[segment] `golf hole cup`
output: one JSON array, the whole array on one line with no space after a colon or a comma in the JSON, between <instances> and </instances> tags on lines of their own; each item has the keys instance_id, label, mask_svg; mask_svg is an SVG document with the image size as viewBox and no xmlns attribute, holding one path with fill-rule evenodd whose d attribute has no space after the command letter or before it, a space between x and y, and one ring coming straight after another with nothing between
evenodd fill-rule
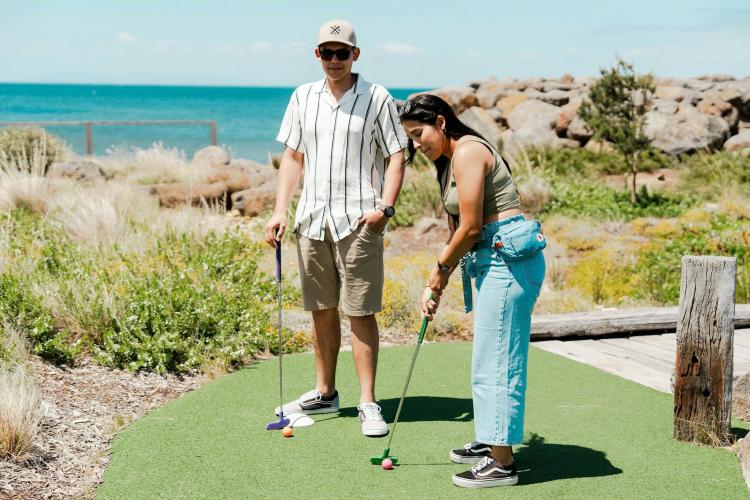
<instances>
[{"instance_id":1,"label":"golf hole cup","mask_svg":"<svg viewBox=\"0 0 750 500\"><path fill-rule=\"evenodd\" d=\"M393 464L391 459L387 458L383 460L381 466L383 470L392 470L393 468Z\"/></svg>"}]
</instances>

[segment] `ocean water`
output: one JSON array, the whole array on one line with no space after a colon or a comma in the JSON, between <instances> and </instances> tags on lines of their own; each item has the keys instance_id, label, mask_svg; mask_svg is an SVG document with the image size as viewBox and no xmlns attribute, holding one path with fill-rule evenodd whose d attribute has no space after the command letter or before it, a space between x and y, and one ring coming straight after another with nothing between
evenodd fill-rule
<instances>
[{"instance_id":1,"label":"ocean water","mask_svg":"<svg viewBox=\"0 0 750 500\"><path fill-rule=\"evenodd\" d=\"M234 157L266 162L269 154L281 153L283 147L274 140L293 88L271 87L219 87L43 84L0 84L0 122L188 120L215 120L217 124L217 142L228 147ZM197 150L211 143L209 125L138 125L134 126L93 126L94 154L102 155L112 148L147 147L160 141L165 147L182 149L189 158ZM48 131L61 137L78 153L85 153L85 130L82 125L70 126L45 126ZM388 89L396 99L405 99L409 94L425 89Z\"/></svg>"}]
</instances>

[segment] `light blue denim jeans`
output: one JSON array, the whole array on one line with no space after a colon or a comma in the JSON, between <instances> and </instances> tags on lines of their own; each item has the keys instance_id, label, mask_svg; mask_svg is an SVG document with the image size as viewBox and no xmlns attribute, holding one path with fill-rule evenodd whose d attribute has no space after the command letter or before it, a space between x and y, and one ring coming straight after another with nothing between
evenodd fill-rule
<instances>
[{"instance_id":1,"label":"light blue denim jeans","mask_svg":"<svg viewBox=\"0 0 750 500\"><path fill-rule=\"evenodd\" d=\"M523 221L523 216L518 216L484 225L481 239L470 253L469 266L475 279L474 328L472 367L472 388L476 441L493 445L510 445L523 443L526 384L531 315L542 285L545 273L545 261L542 251L525 260L507 263L490 245L494 236L508 230L516 223Z\"/></svg>"}]
</instances>

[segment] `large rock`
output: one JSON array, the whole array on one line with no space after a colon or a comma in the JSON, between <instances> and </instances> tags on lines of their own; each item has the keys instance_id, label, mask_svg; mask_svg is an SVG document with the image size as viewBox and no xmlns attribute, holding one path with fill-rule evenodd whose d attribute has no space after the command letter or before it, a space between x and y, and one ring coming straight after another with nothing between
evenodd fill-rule
<instances>
[{"instance_id":1,"label":"large rock","mask_svg":"<svg viewBox=\"0 0 750 500\"><path fill-rule=\"evenodd\" d=\"M729 92L733 91L739 95L733 99L729 98L724 99L736 106L740 113L741 119L750 120L750 77L744 78L744 79L727 82L721 85L725 91Z\"/></svg>"},{"instance_id":2,"label":"large rock","mask_svg":"<svg viewBox=\"0 0 750 500\"><path fill-rule=\"evenodd\" d=\"M159 197L160 205L169 208L185 205L201 206L205 204L209 205L219 203L226 206L228 202L227 185L221 181L214 183L173 183L157 185L151 187L149 191Z\"/></svg>"},{"instance_id":3,"label":"large rock","mask_svg":"<svg viewBox=\"0 0 750 500\"><path fill-rule=\"evenodd\" d=\"M563 106L560 112L555 126L555 130L558 135L562 137L566 135L567 130L570 125L577 116L578 111L583 101L581 97L575 98Z\"/></svg>"},{"instance_id":4,"label":"large rock","mask_svg":"<svg viewBox=\"0 0 750 500\"><path fill-rule=\"evenodd\" d=\"M576 116L567 128L566 135L569 138L585 144L586 142L590 140L593 134L591 130L589 129L587 123L580 116Z\"/></svg>"},{"instance_id":5,"label":"large rock","mask_svg":"<svg viewBox=\"0 0 750 500\"><path fill-rule=\"evenodd\" d=\"M705 98L697 104L697 108L700 112L722 118L726 121L731 130L736 130L739 120L739 111L727 101L711 97L713 98Z\"/></svg>"},{"instance_id":6,"label":"large rock","mask_svg":"<svg viewBox=\"0 0 750 500\"><path fill-rule=\"evenodd\" d=\"M209 183L224 182L227 186L228 191L231 193L251 188L257 187L268 182L275 182L276 174L276 170L269 165L264 165L248 160L236 160L228 165L215 168L207 175L205 180Z\"/></svg>"},{"instance_id":7,"label":"large rock","mask_svg":"<svg viewBox=\"0 0 750 500\"><path fill-rule=\"evenodd\" d=\"M456 114L458 114L469 108L478 104L478 101L474 89L468 86L450 86L426 92L427 93L438 96L447 102L453 109Z\"/></svg>"},{"instance_id":8,"label":"large rock","mask_svg":"<svg viewBox=\"0 0 750 500\"><path fill-rule=\"evenodd\" d=\"M750 129L742 129L738 134L729 138L724 144L724 149L731 151L731 150L735 150L747 148L750 148Z\"/></svg>"},{"instance_id":9,"label":"large rock","mask_svg":"<svg viewBox=\"0 0 750 500\"><path fill-rule=\"evenodd\" d=\"M679 102L684 102L692 104L697 100L698 94L695 90L690 89L674 85L661 85L656 87L654 94L655 99L660 99L671 100Z\"/></svg>"},{"instance_id":10,"label":"large rock","mask_svg":"<svg viewBox=\"0 0 750 500\"><path fill-rule=\"evenodd\" d=\"M273 209L276 196L276 186L272 183L268 183L261 186L237 192L231 195L231 199L232 207L238 209L242 215L249 216L257 216L269 210Z\"/></svg>"},{"instance_id":11,"label":"large rock","mask_svg":"<svg viewBox=\"0 0 750 500\"><path fill-rule=\"evenodd\" d=\"M496 81L490 81L481 84L477 89L476 94L478 105L486 109L494 107L498 100L509 95L510 92L517 93L519 92L517 90L509 89L504 82Z\"/></svg>"},{"instance_id":12,"label":"large rock","mask_svg":"<svg viewBox=\"0 0 750 500\"><path fill-rule=\"evenodd\" d=\"M561 147L561 139L557 136L553 130L540 128L523 127L515 130L504 130L501 136L503 152L515 156L526 147L549 147L554 148Z\"/></svg>"},{"instance_id":13,"label":"large rock","mask_svg":"<svg viewBox=\"0 0 750 500\"><path fill-rule=\"evenodd\" d=\"M499 120L501 124L507 127L508 125L508 118L511 112L520 104L529 98L524 94L515 94L501 99L497 102L495 107L500 111L500 118Z\"/></svg>"},{"instance_id":14,"label":"large rock","mask_svg":"<svg viewBox=\"0 0 750 500\"><path fill-rule=\"evenodd\" d=\"M676 114L667 114L656 111L649 111L646 115L646 121L644 131L651 141L653 146L669 154L679 154L720 147L728 137L729 127L725 121L718 117L702 113L693 106L682 104Z\"/></svg>"},{"instance_id":15,"label":"large rock","mask_svg":"<svg viewBox=\"0 0 750 500\"><path fill-rule=\"evenodd\" d=\"M679 104L675 101L671 100L657 99L652 100L652 110L655 111L666 114L672 114L676 113L679 109Z\"/></svg>"},{"instance_id":16,"label":"large rock","mask_svg":"<svg viewBox=\"0 0 750 500\"><path fill-rule=\"evenodd\" d=\"M106 180L106 175L104 171L98 164L88 160L79 160L81 161L60 162L52 164L47 171L47 175L53 177L60 177L69 178L81 182L96 182Z\"/></svg>"},{"instance_id":17,"label":"large rock","mask_svg":"<svg viewBox=\"0 0 750 500\"><path fill-rule=\"evenodd\" d=\"M474 106L461 113L458 117L461 121L478 132L493 145L497 145L499 139L502 131L491 114L486 110L478 106Z\"/></svg>"},{"instance_id":18,"label":"large rock","mask_svg":"<svg viewBox=\"0 0 750 500\"><path fill-rule=\"evenodd\" d=\"M553 89L538 95L537 99L557 106L561 106L566 104L570 101L571 95L569 91L557 89Z\"/></svg>"},{"instance_id":19,"label":"large rock","mask_svg":"<svg viewBox=\"0 0 750 500\"><path fill-rule=\"evenodd\" d=\"M557 121L561 108L545 102L530 99L518 104L508 116L508 126L515 131L522 129L536 129L552 131Z\"/></svg>"},{"instance_id":20,"label":"large rock","mask_svg":"<svg viewBox=\"0 0 750 500\"><path fill-rule=\"evenodd\" d=\"M225 148L218 146L208 146L197 151L193 158L193 163L196 164L209 167L218 167L229 164L231 160L231 157L229 153Z\"/></svg>"}]
</instances>

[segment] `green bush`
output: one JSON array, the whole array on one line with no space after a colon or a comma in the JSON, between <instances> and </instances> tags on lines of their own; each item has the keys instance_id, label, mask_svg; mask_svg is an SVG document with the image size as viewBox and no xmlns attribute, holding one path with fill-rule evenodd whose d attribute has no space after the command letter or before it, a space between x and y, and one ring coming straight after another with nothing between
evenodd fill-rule
<instances>
[{"instance_id":1,"label":"green bush","mask_svg":"<svg viewBox=\"0 0 750 500\"><path fill-rule=\"evenodd\" d=\"M734 191L750 197L750 155L745 151L722 151L714 153L700 153L684 158L680 167L678 188L683 191L694 193L703 199L712 201Z\"/></svg>"},{"instance_id":2,"label":"green bush","mask_svg":"<svg viewBox=\"0 0 750 500\"><path fill-rule=\"evenodd\" d=\"M52 163L63 160L68 153L62 140L40 128L6 128L0 130L0 167L9 164L14 164L18 170L33 172L38 167L45 174Z\"/></svg>"},{"instance_id":3,"label":"green bush","mask_svg":"<svg viewBox=\"0 0 750 500\"><path fill-rule=\"evenodd\" d=\"M389 221L389 226L393 228L404 226L411 226L421 217L428 215L432 217L438 216L442 213L443 207L439 186L434 177L433 172L427 172L417 176L414 180L409 183L404 185L399 195L396 207L396 215Z\"/></svg>"},{"instance_id":4,"label":"green bush","mask_svg":"<svg viewBox=\"0 0 750 500\"><path fill-rule=\"evenodd\" d=\"M738 274L736 294L737 303L750 303L750 231L747 220L728 216L724 214L715 214L709 218L707 228L682 220L679 231L667 238L656 238L644 251L639 254L637 266L640 284L636 289L636 295L659 304L675 304L679 303L681 265L682 255L706 255L735 256L738 262Z\"/></svg>"},{"instance_id":5,"label":"green bush","mask_svg":"<svg viewBox=\"0 0 750 500\"><path fill-rule=\"evenodd\" d=\"M5 334L4 330L7 326L11 326L21 331L27 332L32 352L56 364L63 364L72 365L79 350L79 345L75 343L69 343L66 339L69 334L65 331L57 331L54 326L52 315L43 304L42 300L31 292L29 284L21 279L12 275L4 274L0 276L0 325L1 335Z\"/></svg>"}]
</instances>

